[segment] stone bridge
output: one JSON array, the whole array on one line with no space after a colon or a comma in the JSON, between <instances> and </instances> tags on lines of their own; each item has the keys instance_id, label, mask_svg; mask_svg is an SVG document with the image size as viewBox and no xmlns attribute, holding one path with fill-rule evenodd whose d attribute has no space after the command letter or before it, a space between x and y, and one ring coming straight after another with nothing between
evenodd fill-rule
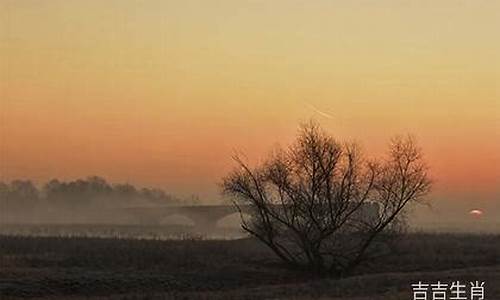
<instances>
[{"instance_id":1,"label":"stone bridge","mask_svg":"<svg viewBox=\"0 0 500 300\"><path fill-rule=\"evenodd\" d=\"M173 215L183 216L191 220L196 228L206 231L215 228L218 221L227 216L239 213L236 207L232 205L194 205L190 206L170 206L148 207L136 207L122 208L121 210L133 220L141 224L155 225L160 224L163 219ZM248 213L250 210L250 206L241 206L240 208L243 213Z\"/></svg>"},{"instance_id":2,"label":"stone bridge","mask_svg":"<svg viewBox=\"0 0 500 300\"><path fill-rule=\"evenodd\" d=\"M141 224L156 225L160 224L162 220L170 216L183 216L189 219L194 223L194 227L202 231L208 231L215 228L218 221L227 216L239 213L236 207L232 205L192 205L190 206L181 206L137 207L130 207L120 209L132 220ZM378 216L379 212L379 207L376 203L366 202L356 213L357 216L366 220L372 220ZM251 210L251 205L243 206L240 206L242 213L249 213Z\"/></svg>"}]
</instances>

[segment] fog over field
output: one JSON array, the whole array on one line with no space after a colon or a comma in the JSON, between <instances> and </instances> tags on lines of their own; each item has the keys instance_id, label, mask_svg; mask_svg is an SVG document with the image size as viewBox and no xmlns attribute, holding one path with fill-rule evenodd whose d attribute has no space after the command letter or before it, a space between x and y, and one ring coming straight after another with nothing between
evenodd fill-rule
<instances>
[{"instance_id":1,"label":"fog over field","mask_svg":"<svg viewBox=\"0 0 500 300\"><path fill-rule=\"evenodd\" d=\"M230 201L220 196L221 201L204 201L194 195L183 198L177 197L157 188L138 188L131 184L108 183L104 178L94 176L66 182L54 179L42 185L26 180L18 180L0 184L0 199L1 215L0 226L7 224L14 225L30 224L63 225L99 225L142 225L139 218L127 212L127 208L141 207L154 209L155 207L176 206L219 205L223 204L231 205ZM458 199L439 199L439 196L433 196L425 204L414 206L408 210L409 229L413 231L442 232L498 233L500 229L499 222L499 207L478 199L473 206L468 198ZM207 232L197 232L193 220L182 214L167 215L154 225L169 226L177 231L177 235L184 233L194 235L211 235ZM219 235L225 232L227 236L242 236L238 233L240 217L236 212L217 221ZM483 214L475 215L470 212L479 207ZM94 235L99 233L94 230Z\"/></svg>"}]
</instances>

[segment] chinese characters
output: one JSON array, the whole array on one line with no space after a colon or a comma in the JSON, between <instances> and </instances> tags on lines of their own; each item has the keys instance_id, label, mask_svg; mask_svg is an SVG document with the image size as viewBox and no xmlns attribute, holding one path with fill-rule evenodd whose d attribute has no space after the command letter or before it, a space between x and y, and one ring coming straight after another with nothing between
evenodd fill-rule
<instances>
[{"instance_id":1,"label":"chinese characters","mask_svg":"<svg viewBox=\"0 0 500 300\"><path fill-rule=\"evenodd\" d=\"M485 300L485 291L484 287L485 283L477 281L468 283L468 285L459 281L455 281L450 284L439 281L435 283L426 283L419 281L418 283L412 284L413 296L413 300Z\"/></svg>"}]
</instances>

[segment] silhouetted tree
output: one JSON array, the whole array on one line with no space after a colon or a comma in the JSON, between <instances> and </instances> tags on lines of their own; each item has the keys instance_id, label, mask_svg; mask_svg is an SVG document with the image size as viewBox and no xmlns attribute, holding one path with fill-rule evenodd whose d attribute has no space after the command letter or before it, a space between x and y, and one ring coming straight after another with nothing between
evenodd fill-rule
<instances>
[{"instance_id":1,"label":"silhouetted tree","mask_svg":"<svg viewBox=\"0 0 500 300\"><path fill-rule=\"evenodd\" d=\"M65 198L64 191L65 190L63 185L60 181L56 179L52 179L43 186L42 191L46 200L48 206L66 206L66 204L67 198Z\"/></svg>"},{"instance_id":2,"label":"silhouetted tree","mask_svg":"<svg viewBox=\"0 0 500 300\"><path fill-rule=\"evenodd\" d=\"M355 143L341 144L321 130L317 124L312 122L302 126L296 142L286 150L278 150L264 163L253 169L236 156L237 168L223 180L223 191L231 196L240 212L243 229L267 245L277 256L290 265L333 276L340 276L347 273L364 261L369 260L379 253L394 234L400 232L403 213L408 204L420 201L429 192L431 184L421 153L411 138L396 138L391 142L389 155L385 160L371 161L364 158ZM251 207L250 216L241 213L241 204Z\"/></svg>"},{"instance_id":3,"label":"silhouetted tree","mask_svg":"<svg viewBox=\"0 0 500 300\"><path fill-rule=\"evenodd\" d=\"M115 193L117 195L122 195L128 197L133 197L137 196L137 189L132 185L127 183L125 184L115 184L113 187L113 193Z\"/></svg>"},{"instance_id":4,"label":"silhouetted tree","mask_svg":"<svg viewBox=\"0 0 500 300\"><path fill-rule=\"evenodd\" d=\"M79 179L72 181L64 182L54 179L45 184L43 190L47 203L63 208L91 208L108 207L130 205L139 205L147 203L154 204L171 204L176 201L175 199L159 189L152 189L144 188L139 190L130 184L119 184L111 185L103 178L96 176L91 176L84 179Z\"/></svg>"},{"instance_id":5,"label":"silhouetted tree","mask_svg":"<svg viewBox=\"0 0 500 300\"><path fill-rule=\"evenodd\" d=\"M51 213L60 209L65 210L66 214L75 213L71 215L64 215L69 219L82 213L97 209L149 204L158 205L168 205L178 202L178 200L159 189L143 189L139 190L131 184L109 184L104 178L96 176L90 176L84 179L78 179L70 181L61 181L57 179L53 179L44 184L40 192L30 180L14 180L8 184L0 182L0 208L1 212L17 221L32 220L35 215L43 216L47 212Z\"/></svg>"},{"instance_id":6,"label":"silhouetted tree","mask_svg":"<svg viewBox=\"0 0 500 300\"><path fill-rule=\"evenodd\" d=\"M33 210L38 204L39 198L39 191L31 181L27 180L14 180L8 185L2 182L0 185L0 194L2 205L6 210L17 211L15 212L29 211Z\"/></svg>"},{"instance_id":7,"label":"silhouetted tree","mask_svg":"<svg viewBox=\"0 0 500 300\"><path fill-rule=\"evenodd\" d=\"M113 185L113 192L112 190L114 206L115 205L130 205L140 200L139 194L137 190L133 185L127 183L125 184L117 184Z\"/></svg>"},{"instance_id":8,"label":"silhouetted tree","mask_svg":"<svg viewBox=\"0 0 500 300\"><path fill-rule=\"evenodd\" d=\"M8 209L9 185L3 182L0 182L0 209L5 212Z\"/></svg>"}]
</instances>

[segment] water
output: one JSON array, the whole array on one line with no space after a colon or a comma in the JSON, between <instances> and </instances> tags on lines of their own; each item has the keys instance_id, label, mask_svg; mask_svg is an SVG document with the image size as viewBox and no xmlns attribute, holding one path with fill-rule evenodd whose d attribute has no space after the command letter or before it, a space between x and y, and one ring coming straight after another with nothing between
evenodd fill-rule
<instances>
[{"instance_id":1,"label":"water","mask_svg":"<svg viewBox=\"0 0 500 300\"><path fill-rule=\"evenodd\" d=\"M184 239L234 239L243 238L247 236L244 231L236 227L225 227L217 228L210 232L202 232L195 230L193 226L179 225L120 225L98 224L0 224L0 235L55 237L81 237L104 238L137 239L150 239L161 240Z\"/></svg>"}]
</instances>

